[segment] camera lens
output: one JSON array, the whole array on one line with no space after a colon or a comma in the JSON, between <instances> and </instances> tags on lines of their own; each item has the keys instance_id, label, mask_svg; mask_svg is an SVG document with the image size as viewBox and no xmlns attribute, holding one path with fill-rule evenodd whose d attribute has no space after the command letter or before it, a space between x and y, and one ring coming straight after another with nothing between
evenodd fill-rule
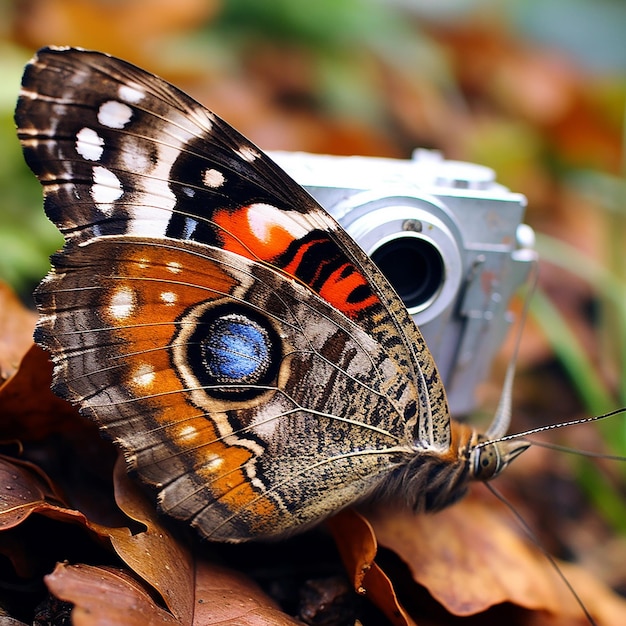
<instances>
[{"instance_id":1,"label":"camera lens","mask_svg":"<svg viewBox=\"0 0 626 626\"><path fill-rule=\"evenodd\" d=\"M438 249L428 240L418 237L403 236L392 239L383 244L371 253L371 258L390 282L409 310L414 312L425 308L432 300L442 286L445 276L445 271L442 257Z\"/></svg>"}]
</instances>

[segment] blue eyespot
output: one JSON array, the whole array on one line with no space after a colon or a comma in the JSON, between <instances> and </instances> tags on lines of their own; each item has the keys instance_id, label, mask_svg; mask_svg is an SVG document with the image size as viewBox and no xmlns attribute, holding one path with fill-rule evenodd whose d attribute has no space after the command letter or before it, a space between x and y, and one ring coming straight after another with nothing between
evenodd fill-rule
<instances>
[{"instance_id":1,"label":"blue eyespot","mask_svg":"<svg viewBox=\"0 0 626 626\"><path fill-rule=\"evenodd\" d=\"M282 342L271 320L261 312L243 303L229 303L210 307L204 302L198 305L196 311L189 310L181 320L181 328L172 345L177 347L171 354L178 368L187 369L187 374L181 374L185 379L190 373L195 379L194 388L198 385L211 397L232 401L240 401L252 399L267 392L275 384L282 360Z\"/></svg>"},{"instance_id":2,"label":"blue eyespot","mask_svg":"<svg viewBox=\"0 0 626 626\"><path fill-rule=\"evenodd\" d=\"M230 314L213 321L208 330L207 336L203 346L205 361L210 374L220 381L235 383L239 381L244 382L257 382L262 379L267 369L270 356L269 338L266 331L251 319L237 314Z\"/></svg>"}]
</instances>

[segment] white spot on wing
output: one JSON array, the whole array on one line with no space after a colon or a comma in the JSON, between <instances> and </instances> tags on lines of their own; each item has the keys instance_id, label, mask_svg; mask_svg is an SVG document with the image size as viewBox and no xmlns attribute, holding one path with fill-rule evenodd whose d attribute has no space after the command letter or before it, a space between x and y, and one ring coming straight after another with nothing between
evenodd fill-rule
<instances>
[{"instance_id":1,"label":"white spot on wing","mask_svg":"<svg viewBox=\"0 0 626 626\"><path fill-rule=\"evenodd\" d=\"M236 152L242 159L248 162L252 162L259 158L260 156L259 152L248 146L241 146Z\"/></svg>"},{"instance_id":2,"label":"white spot on wing","mask_svg":"<svg viewBox=\"0 0 626 626\"><path fill-rule=\"evenodd\" d=\"M109 100L101 105L98 112L98 121L104 126L116 129L121 129L132 120L133 111L129 106L121 102L113 100Z\"/></svg>"},{"instance_id":3,"label":"white spot on wing","mask_svg":"<svg viewBox=\"0 0 626 626\"><path fill-rule=\"evenodd\" d=\"M136 103L142 100L145 96L144 92L138 88L127 85L120 85L118 92L119 97L126 102L132 103Z\"/></svg>"},{"instance_id":4,"label":"white spot on wing","mask_svg":"<svg viewBox=\"0 0 626 626\"><path fill-rule=\"evenodd\" d=\"M98 206L98 208L108 215L112 213L113 208L112 203L120 198L123 194L123 190L120 181L115 174L106 168L101 166L95 166L93 169L93 184L91 187L91 196Z\"/></svg>"},{"instance_id":5,"label":"white spot on wing","mask_svg":"<svg viewBox=\"0 0 626 626\"><path fill-rule=\"evenodd\" d=\"M134 310L136 305L134 292L128 286L121 286L114 291L111 297L108 311L111 316L118 320L126 319Z\"/></svg>"},{"instance_id":6,"label":"white spot on wing","mask_svg":"<svg viewBox=\"0 0 626 626\"><path fill-rule=\"evenodd\" d=\"M152 385L155 379L155 372L153 366L147 363L143 363L136 368L133 374L132 380L134 384L143 387L147 387Z\"/></svg>"},{"instance_id":7,"label":"white spot on wing","mask_svg":"<svg viewBox=\"0 0 626 626\"><path fill-rule=\"evenodd\" d=\"M205 463L205 468L211 471L218 470L222 466L224 462L223 458L215 454L211 454L206 458Z\"/></svg>"},{"instance_id":8,"label":"white spot on wing","mask_svg":"<svg viewBox=\"0 0 626 626\"><path fill-rule=\"evenodd\" d=\"M175 304L177 300L177 295L173 292L170 291L166 292L161 292L160 297L163 303L167 305L171 305Z\"/></svg>"},{"instance_id":9,"label":"white spot on wing","mask_svg":"<svg viewBox=\"0 0 626 626\"><path fill-rule=\"evenodd\" d=\"M284 229L295 239L299 239L306 235L309 231L310 227L305 221L302 215L294 211L287 211L279 209L274 206L262 203L257 203L249 206L247 210L248 221L250 229L259 240L263 242L269 242L272 234L272 229L278 227Z\"/></svg>"},{"instance_id":10,"label":"white spot on wing","mask_svg":"<svg viewBox=\"0 0 626 626\"><path fill-rule=\"evenodd\" d=\"M225 181L225 177L223 173L215 169L208 168L203 174L203 181L206 186L210 188L218 188L222 186Z\"/></svg>"},{"instance_id":11,"label":"white spot on wing","mask_svg":"<svg viewBox=\"0 0 626 626\"><path fill-rule=\"evenodd\" d=\"M182 267L180 263L176 261L171 261L166 263L166 266L169 271L175 274L177 274L181 272L182 271Z\"/></svg>"},{"instance_id":12,"label":"white spot on wing","mask_svg":"<svg viewBox=\"0 0 626 626\"><path fill-rule=\"evenodd\" d=\"M91 161L99 161L104 151L104 142L103 138L99 136L95 130L85 127L76 134L76 151L84 158Z\"/></svg>"},{"instance_id":13,"label":"white spot on wing","mask_svg":"<svg viewBox=\"0 0 626 626\"><path fill-rule=\"evenodd\" d=\"M178 437L181 439L185 439L189 440L197 437L198 433L197 429L191 425L185 425L180 428L178 432Z\"/></svg>"}]
</instances>

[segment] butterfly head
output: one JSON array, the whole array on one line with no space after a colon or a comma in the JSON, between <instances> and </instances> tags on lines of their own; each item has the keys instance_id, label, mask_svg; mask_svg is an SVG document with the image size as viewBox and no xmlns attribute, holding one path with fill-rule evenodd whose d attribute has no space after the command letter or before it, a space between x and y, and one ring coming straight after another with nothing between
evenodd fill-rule
<instances>
[{"instance_id":1,"label":"butterfly head","mask_svg":"<svg viewBox=\"0 0 626 626\"><path fill-rule=\"evenodd\" d=\"M485 482L497 477L508 465L531 445L528 441L518 439L494 440L485 439L479 442L471 451L470 456L470 473L473 479Z\"/></svg>"}]
</instances>

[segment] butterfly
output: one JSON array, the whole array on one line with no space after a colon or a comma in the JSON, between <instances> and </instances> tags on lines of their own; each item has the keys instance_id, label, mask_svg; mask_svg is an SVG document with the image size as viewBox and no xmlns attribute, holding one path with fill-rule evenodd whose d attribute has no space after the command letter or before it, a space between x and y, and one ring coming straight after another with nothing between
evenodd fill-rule
<instances>
[{"instance_id":1,"label":"butterfly","mask_svg":"<svg viewBox=\"0 0 626 626\"><path fill-rule=\"evenodd\" d=\"M208 540L232 542L277 539L303 531L344 508L369 498L397 498L416 511L436 511L461 498L470 480L489 480L529 445L521 440L497 441L509 424L497 422L484 435L450 417L444 389L433 358L406 307L377 266L315 200L259 149L221 119L169 83L126 62L101 53L69 48L44 48L26 67L15 117L25 159L43 186L46 212L65 237L65 247L52 257L52 269L34 294L40 315L34 339L52 355L54 392L78 406L124 453L129 470L154 492L161 512L191 524Z\"/></svg>"}]
</instances>

